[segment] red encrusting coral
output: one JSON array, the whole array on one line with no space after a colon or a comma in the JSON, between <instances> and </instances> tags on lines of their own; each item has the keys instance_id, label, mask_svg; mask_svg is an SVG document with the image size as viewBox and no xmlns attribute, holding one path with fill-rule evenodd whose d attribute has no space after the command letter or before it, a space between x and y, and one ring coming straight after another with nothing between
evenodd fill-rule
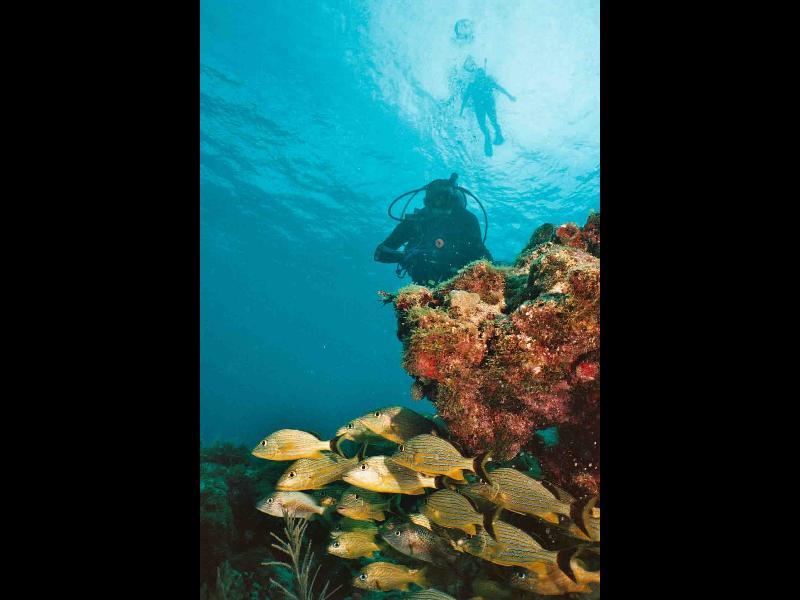
<instances>
[{"instance_id":1,"label":"red encrusting coral","mask_svg":"<svg viewBox=\"0 0 800 600\"><path fill-rule=\"evenodd\" d=\"M404 345L403 366L416 379L415 398L425 394L436 405L438 414L447 422L453 439L467 452L477 454L491 449L498 460L508 459L522 450L530 450L539 457L546 476L576 495L596 494L599 489L599 308L600 286L598 257L600 244L599 213L591 214L584 229L570 223L555 229L553 236L536 234L512 267L499 267L481 260L464 267L456 276L433 289L412 285L400 290L394 299L399 324L398 334ZM559 444L545 448L533 431L558 426Z\"/></svg>"}]
</instances>

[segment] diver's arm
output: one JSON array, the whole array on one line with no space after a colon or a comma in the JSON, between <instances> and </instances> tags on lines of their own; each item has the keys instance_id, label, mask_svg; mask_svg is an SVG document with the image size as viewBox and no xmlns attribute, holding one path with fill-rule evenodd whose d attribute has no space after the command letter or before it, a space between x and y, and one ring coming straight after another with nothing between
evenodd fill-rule
<instances>
[{"instance_id":1,"label":"diver's arm","mask_svg":"<svg viewBox=\"0 0 800 600\"><path fill-rule=\"evenodd\" d=\"M494 82L494 87L500 92L508 97L512 102L516 102L516 98L509 93L506 89L501 86L495 81Z\"/></svg>"},{"instance_id":2,"label":"diver's arm","mask_svg":"<svg viewBox=\"0 0 800 600\"><path fill-rule=\"evenodd\" d=\"M403 252L395 249L392 249L382 243L376 249L374 255L374 260L383 263L400 263L403 257Z\"/></svg>"},{"instance_id":3,"label":"diver's arm","mask_svg":"<svg viewBox=\"0 0 800 600\"><path fill-rule=\"evenodd\" d=\"M397 263L402 260L404 253L397 249L408 241L408 230L409 226L407 221L401 221L390 235L380 244L377 247L374 254L374 260L379 262L388 263Z\"/></svg>"}]
</instances>

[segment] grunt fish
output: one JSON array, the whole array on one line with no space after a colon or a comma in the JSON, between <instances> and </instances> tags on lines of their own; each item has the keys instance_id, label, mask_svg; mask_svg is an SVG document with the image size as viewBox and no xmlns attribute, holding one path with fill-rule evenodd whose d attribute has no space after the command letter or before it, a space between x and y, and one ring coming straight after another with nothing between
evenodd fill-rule
<instances>
[{"instance_id":1,"label":"grunt fish","mask_svg":"<svg viewBox=\"0 0 800 600\"><path fill-rule=\"evenodd\" d=\"M560 499L543 483L512 468L505 467L496 469L490 473L491 483L487 483L480 481L465 486L463 490L466 496L478 496L490 501L508 510L519 513L533 515L555 524L560 524L559 515L569 517L571 513L571 508L570 504Z\"/></svg>"},{"instance_id":2,"label":"grunt fish","mask_svg":"<svg viewBox=\"0 0 800 600\"><path fill-rule=\"evenodd\" d=\"M541 595L560 595L570 593L583 593L592 591L587 581L576 582L570 579L558 566L551 563L539 563L530 570L519 569L514 571L510 578L510 585L517 589Z\"/></svg>"},{"instance_id":3,"label":"grunt fish","mask_svg":"<svg viewBox=\"0 0 800 600\"><path fill-rule=\"evenodd\" d=\"M379 552L380 548L376 542L376 537L374 532L362 530L358 531L341 532L333 536L333 540L328 547L328 553L343 558L352 559L366 557L372 557L375 552Z\"/></svg>"},{"instance_id":4,"label":"grunt fish","mask_svg":"<svg viewBox=\"0 0 800 600\"><path fill-rule=\"evenodd\" d=\"M476 535L476 526L484 524L484 516L477 511L466 497L455 491L446 489L435 492L427 497L421 511L426 516L433 522L444 527L459 529L470 535Z\"/></svg>"},{"instance_id":5,"label":"grunt fish","mask_svg":"<svg viewBox=\"0 0 800 600\"><path fill-rule=\"evenodd\" d=\"M360 589L384 591L393 590L400 590L407 591L412 583L424 587L428 586L427 573L427 566L420 569L413 569L402 565L384 562L374 562L362 568L360 574L354 578L353 585Z\"/></svg>"},{"instance_id":6,"label":"grunt fish","mask_svg":"<svg viewBox=\"0 0 800 600\"><path fill-rule=\"evenodd\" d=\"M361 521L344 517L339 520L336 526L331 532L331 536L334 537L344 532L360 531L364 532L368 532L374 535L378 535L378 525L371 521Z\"/></svg>"},{"instance_id":7,"label":"grunt fish","mask_svg":"<svg viewBox=\"0 0 800 600\"><path fill-rule=\"evenodd\" d=\"M347 458L334 453L326 453L320 458L306 458L295 461L279 479L276 486L277 490L310 490L323 488L328 484L341 479L343 474L357 465L363 456L364 448L357 455L351 458Z\"/></svg>"},{"instance_id":8,"label":"grunt fish","mask_svg":"<svg viewBox=\"0 0 800 600\"><path fill-rule=\"evenodd\" d=\"M297 517L307 519L311 519L316 515L323 515L326 509L318 504L314 498L309 495L302 492L290 491L277 491L268 496L257 503L256 509L269 515L279 517L283 517L285 512L291 517Z\"/></svg>"},{"instance_id":9,"label":"grunt fish","mask_svg":"<svg viewBox=\"0 0 800 600\"><path fill-rule=\"evenodd\" d=\"M380 408L357 419L359 421L374 433L382 437L397 443L402 443L415 436L424 433L430 433L438 430L433 422L412 410L398 406Z\"/></svg>"},{"instance_id":10,"label":"grunt fish","mask_svg":"<svg viewBox=\"0 0 800 600\"><path fill-rule=\"evenodd\" d=\"M569 571L568 561L576 553L576 548L571 548L560 552L546 550L530 536L523 531L507 523L498 520L492 523L494 538L483 528L479 529L477 535L460 539L457 543L468 553L493 563L505 566L518 566L531 569L538 563L552 563L565 568Z\"/></svg>"},{"instance_id":11,"label":"grunt fish","mask_svg":"<svg viewBox=\"0 0 800 600\"><path fill-rule=\"evenodd\" d=\"M400 444L399 449L391 458L394 462L408 468L422 472L429 475L444 475L459 482L465 482L463 470L484 474L484 463L491 458L487 455L474 458L466 458L448 441L438 436L427 434L420 434Z\"/></svg>"},{"instance_id":12,"label":"grunt fish","mask_svg":"<svg viewBox=\"0 0 800 600\"><path fill-rule=\"evenodd\" d=\"M325 441L321 440L318 436L310 432L291 429L281 429L264 438L252 451L253 455L260 458L279 461L295 460L305 458L321 458L324 451L338 452L338 437Z\"/></svg>"},{"instance_id":13,"label":"grunt fish","mask_svg":"<svg viewBox=\"0 0 800 600\"><path fill-rule=\"evenodd\" d=\"M336 507L336 511L340 514L358 520L372 520L383 521L386 517L385 512L389 510L391 503L395 501L396 496L388 496L354 486L350 486L342 495Z\"/></svg>"},{"instance_id":14,"label":"grunt fish","mask_svg":"<svg viewBox=\"0 0 800 600\"><path fill-rule=\"evenodd\" d=\"M388 493L396 493L412 495L423 495L425 488L437 488L442 486L441 481L435 477L425 475L394 463L387 456L372 456L360 462L342 475L342 479L349 484L375 492Z\"/></svg>"},{"instance_id":15,"label":"grunt fish","mask_svg":"<svg viewBox=\"0 0 800 600\"><path fill-rule=\"evenodd\" d=\"M443 566L452 565L460 558L460 554L453 550L446 541L434 534L431 530L411 522L388 522L379 528L380 535L386 543L396 550L408 556L421 561Z\"/></svg>"}]
</instances>

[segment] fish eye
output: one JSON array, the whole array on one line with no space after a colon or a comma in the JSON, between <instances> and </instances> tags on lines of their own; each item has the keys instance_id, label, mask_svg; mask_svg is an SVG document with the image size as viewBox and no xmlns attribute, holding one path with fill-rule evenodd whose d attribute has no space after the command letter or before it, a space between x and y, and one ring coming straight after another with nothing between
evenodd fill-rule
<instances>
[{"instance_id":1,"label":"fish eye","mask_svg":"<svg viewBox=\"0 0 800 600\"><path fill-rule=\"evenodd\" d=\"M400 537L401 535L401 531L399 529L395 532L395 536Z\"/></svg>"},{"instance_id":2,"label":"fish eye","mask_svg":"<svg viewBox=\"0 0 800 600\"><path fill-rule=\"evenodd\" d=\"M360 498L361 497L357 494L355 494L354 497L355 500L359 500Z\"/></svg>"},{"instance_id":3,"label":"fish eye","mask_svg":"<svg viewBox=\"0 0 800 600\"><path fill-rule=\"evenodd\" d=\"M339 548L340 546L340 542L337 541L333 543L333 547L335 548Z\"/></svg>"},{"instance_id":4,"label":"fish eye","mask_svg":"<svg viewBox=\"0 0 800 600\"><path fill-rule=\"evenodd\" d=\"M296 476L296 472L295 471L291 471L288 473L288 477L290 478L294 478Z\"/></svg>"},{"instance_id":5,"label":"fish eye","mask_svg":"<svg viewBox=\"0 0 800 600\"><path fill-rule=\"evenodd\" d=\"M522 572L518 572L517 575L518 578L521 579L525 579L526 577L526 573Z\"/></svg>"},{"instance_id":6,"label":"fish eye","mask_svg":"<svg viewBox=\"0 0 800 600\"><path fill-rule=\"evenodd\" d=\"M404 451L404 445L402 444L400 445L399 446L399 451L402 452Z\"/></svg>"},{"instance_id":7,"label":"fish eye","mask_svg":"<svg viewBox=\"0 0 800 600\"><path fill-rule=\"evenodd\" d=\"M360 580L362 581L366 581L367 577L367 575L362 573L359 577Z\"/></svg>"},{"instance_id":8,"label":"fish eye","mask_svg":"<svg viewBox=\"0 0 800 600\"><path fill-rule=\"evenodd\" d=\"M360 466L360 469L363 471L367 469L367 465L364 463L363 462Z\"/></svg>"},{"instance_id":9,"label":"fish eye","mask_svg":"<svg viewBox=\"0 0 800 600\"><path fill-rule=\"evenodd\" d=\"M274 502L274 498L270 497L267 501L268 503L272 503Z\"/></svg>"},{"instance_id":10,"label":"fish eye","mask_svg":"<svg viewBox=\"0 0 800 600\"><path fill-rule=\"evenodd\" d=\"M261 441L261 446L266 446L266 440L267 439Z\"/></svg>"},{"instance_id":11,"label":"fish eye","mask_svg":"<svg viewBox=\"0 0 800 600\"><path fill-rule=\"evenodd\" d=\"M347 425L347 429L352 429L354 428L354 424L353 423L350 423Z\"/></svg>"},{"instance_id":12,"label":"fish eye","mask_svg":"<svg viewBox=\"0 0 800 600\"><path fill-rule=\"evenodd\" d=\"M375 411L374 416L376 417L380 417L381 414L380 411Z\"/></svg>"}]
</instances>

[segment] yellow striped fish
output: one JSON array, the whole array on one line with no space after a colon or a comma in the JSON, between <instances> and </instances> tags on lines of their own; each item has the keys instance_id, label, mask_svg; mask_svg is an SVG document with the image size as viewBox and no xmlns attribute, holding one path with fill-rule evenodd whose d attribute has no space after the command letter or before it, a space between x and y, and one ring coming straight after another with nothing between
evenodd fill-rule
<instances>
[{"instance_id":1,"label":"yellow striped fish","mask_svg":"<svg viewBox=\"0 0 800 600\"><path fill-rule=\"evenodd\" d=\"M413 569L403 565L381 562L374 562L363 567L360 573L353 581L354 586L361 589L382 591L395 590L407 591L412 583L426 588L428 584L426 575L427 567Z\"/></svg>"},{"instance_id":2,"label":"yellow striped fish","mask_svg":"<svg viewBox=\"0 0 800 600\"><path fill-rule=\"evenodd\" d=\"M321 506L309 495L302 492L283 492L279 491L271 494L257 503L256 509L269 515L279 517L283 517L285 512L291 517L310 519L317 515L322 515L326 509Z\"/></svg>"},{"instance_id":3,"label":"yellow striped fish","mask_svg":"<svg viewBox=\"0 0 800 600\"><path fill-rule=\"evenodd\" d=\"M559 552L546 550L525 532L507 523L497 520L492 525L494 539L484 528L480 528L475 536L460 539L458 543L468 553L493 563L505 566L519 566L530 569L536 564L544 562L557 564L565 558L574 554L575 549Z\"/></svg>"},{"instance_id":4,"label":"yellow striped fish","mask_svg":"<svg viewBox=\"0 0 800 600\"><path fill-rule=\"evenodd\" d=\"M337 452L337 437L331 440L323 441L313 433L291 429L282 429L271 434L262 440L252 451L253 455L260 458L278 461L296 460L303 458L319 458L323 456L323 451L330 451Z\"/></svg>"},{"instance_id":5,"label":"yellow striped fish","mask_svg":"<svg viewBox=\"0 0 800 600\"><path fill-rule=\"evenodd\" d=\"M401 443L419 434L436 431L436 427L432 421L410 409L398 406L391 406L378 409L359 418L360 422L376 434L397 443Z\"/></svg>"},{"instance_id":6,"label":"yellow striped fish","mask_svg":"<svg viewBox=\"0 0 800 600\"><path fill-rule=\"evenodd\" d=\"M484 519L483 515L477 512L468 499L456 491L445 489L435 492L427 497L421 511L426 516L433 522L444 527L459 529L470 535L476 535L476 525L483 525Z\"/></svg>"},{"instance_id":7,"label":"yellow striped fish","mask_svg":"<svg viewBox=\"0 0 800 600\"><path fill-rule=\"evenodd\" d=\"M340 514L347 517L358 520L370 520L383 521L386 517L385 512L389 510L390 506L396 496L388 496L360 488L355 486L351 486L342 495L336 507L336 511Z\"/></svg>"},{"instance_id":8,"label":"yellow striped fish","mask_svg":"<svg viewBox=\"0 0 800 600\"><path fill-rule=\"evenodd\" d=\"M335 528L331 532L331 537L335 537L343 532L360 531L371 533L373 536L378 534L378 525L371 521L360 521L345 517L340 519Z\"/></svg>"},{"instance_id":9,"label":"yellow striped fish","mask_svg":"<svg viewBox=\"0 0 800 600\"><path fill-rule=\"evenodd\" d=\"M425 475L394 463L387 456L372 456L360 462L342 476L343 480L352 485L376 492L387 493L396 493L412 495L424 495L424 489L441 487L441 483L437 481L436 477Z\"/></svg>"},{"instance_id":10,"label":"yellow striped fish","mask_svg":"<svg viewBox=\"0 0 800 600\"><path fill-rule=\"evenodd\" d=\"M358 456L346 458L334 453L327 453L320 458L306 458L295 461L279 479L276 488L283 491L320 489L328 484L343 478L342 475L357 465L359 460Z\"/></svg>"},{"instance_id":11,"label":"yellow striped fish","mask_svg":"<svg viewBox=\"0 0 800 600\"><path fill-rule=\"evenodd\" d=\"M431 475L444 475L458 481L465 481L463 471L482 472L482 461L486 459L486 456L479 458L466 458L448 441L438 436L427 434L420 434L400 444L399 449L392 457L393 461L403 466Z\"/></svg>"},{"instance_id":12,"label":"yellow striped fish","mask_svg":"<svg viewBox=\"0 0 800 600\"><path fill-rule=\"evenodd\" d=\"M372 557L375 552L379 552L381 548L376 542L376 538L375 534L367 531L352 531L348 532L341 532L337 535L333 536L333 540L328 547L328 553L343 558L352 559L366 557Z\"/></svg>"},{"instance_id":13,"label":"yellow striped fish","mask_svg":"<svg viewBox=\"0 0 800 600\"><path fill-rule=\"evenodd\" d=\"M503 467L490 472L491 483L476 482L464 487L463 491L465 495L482 497L508 510L519 513L533 515L555 524L560 522L558 515L570 516L570 504L560 499L541 482L514 469Z\"/></svg>"}]
</instances>

